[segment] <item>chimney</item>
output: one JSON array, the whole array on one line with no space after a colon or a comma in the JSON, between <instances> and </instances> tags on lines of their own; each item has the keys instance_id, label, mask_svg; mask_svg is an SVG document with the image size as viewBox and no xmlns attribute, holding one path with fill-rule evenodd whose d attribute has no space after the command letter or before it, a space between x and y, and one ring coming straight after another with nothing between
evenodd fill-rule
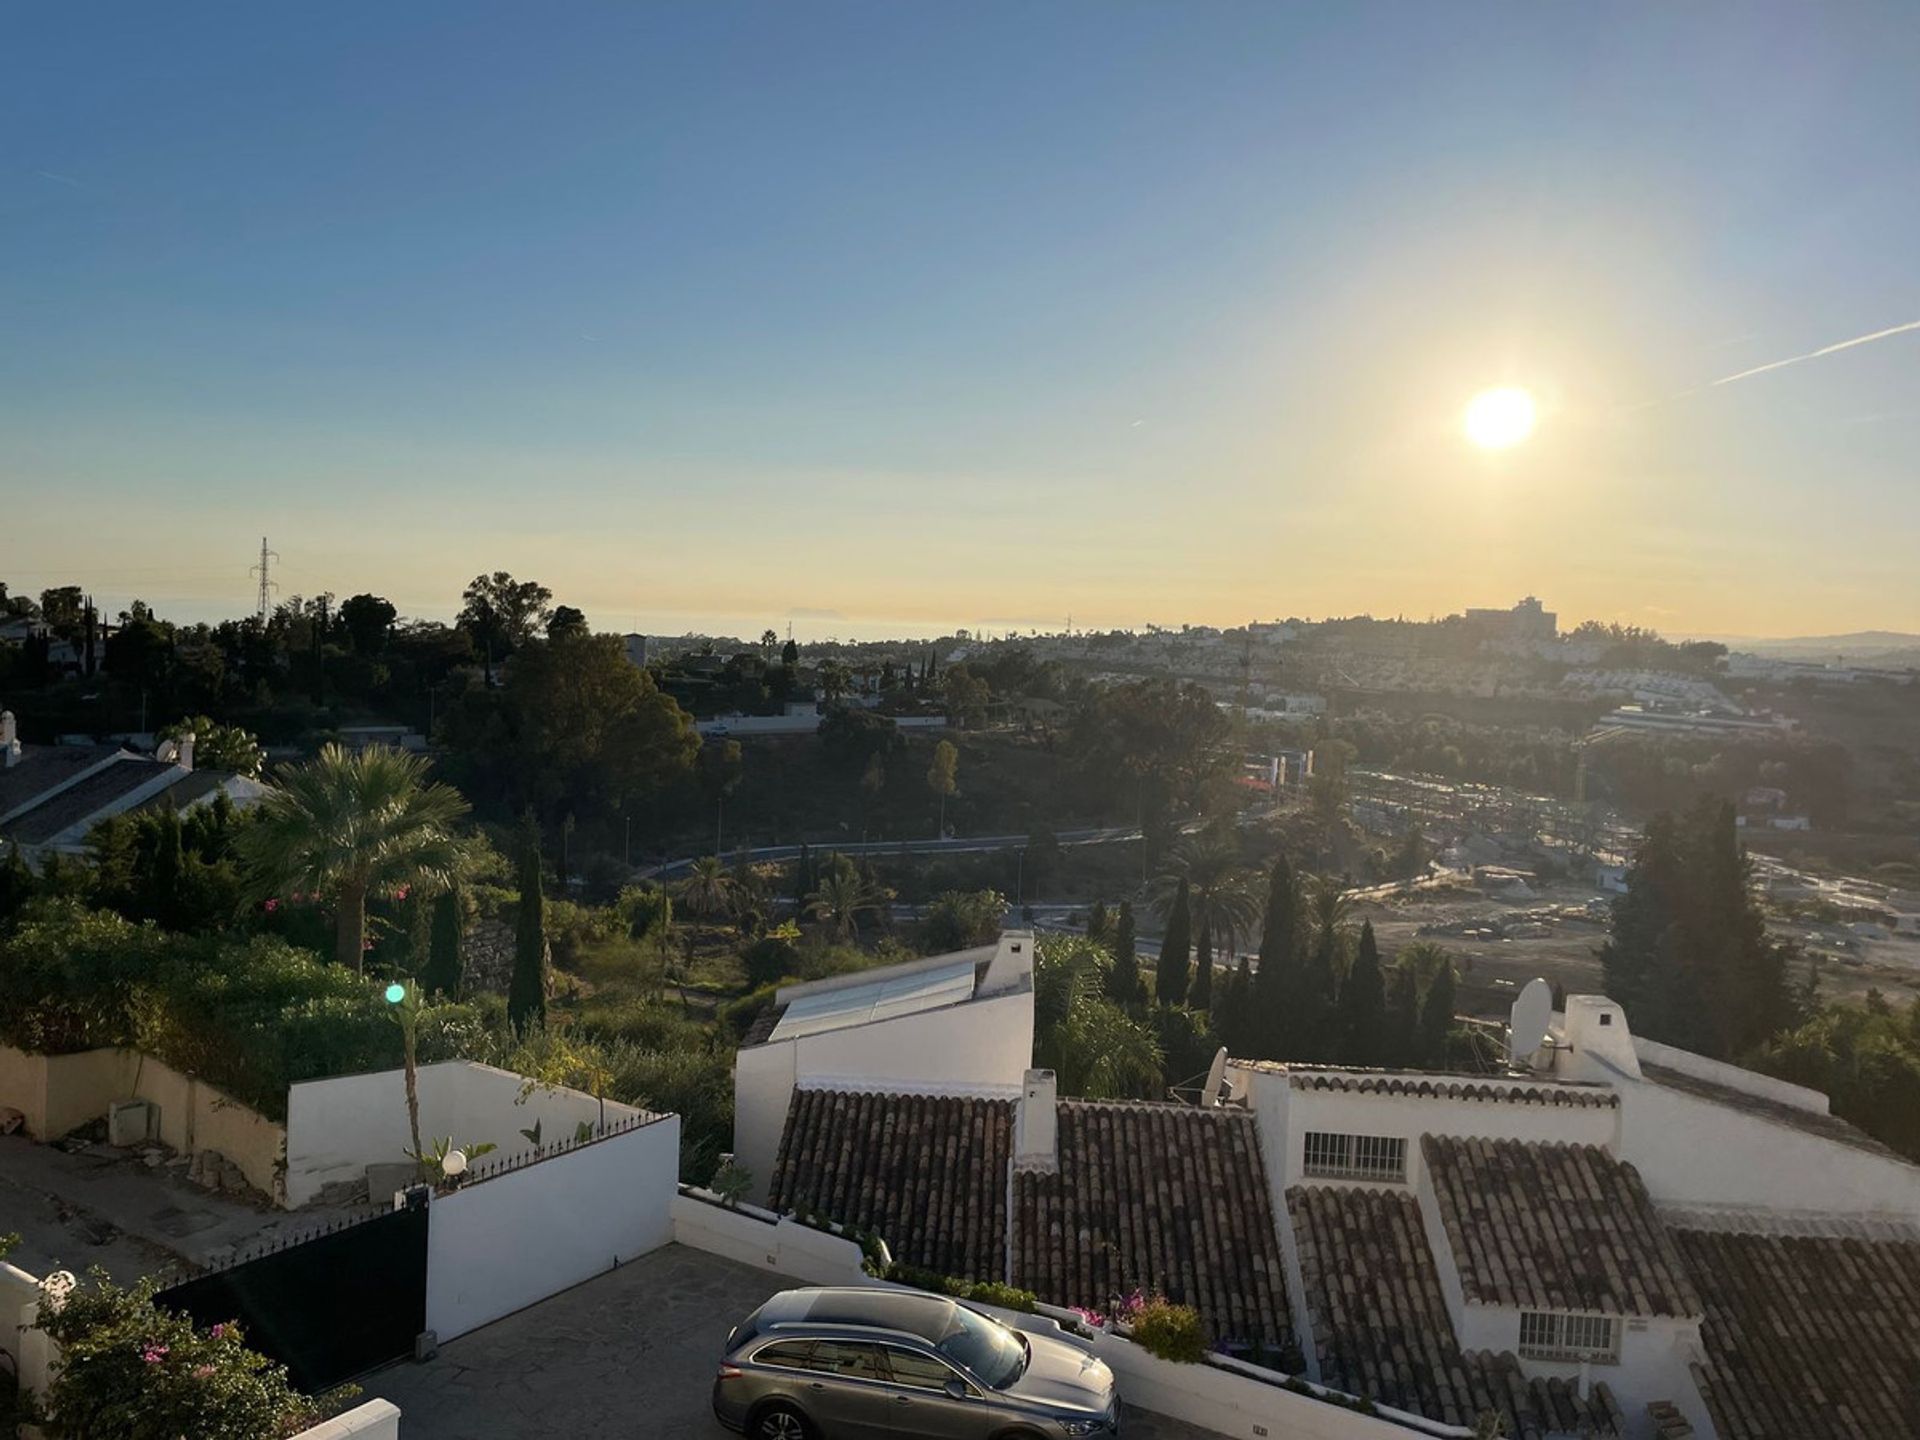
<instances>
[{"instance_id":1,"label":"chimney","mask_svg":"<svg viewBox=\"0 0 1920 1440\"><path fill-rule=\"evenodd\" d=\"M1025 1073L1022 1094L1016 1108L1014 1146L1014 1169L1021 1171L1056 1173L1058 1168L1058 1146L1057 1079L1054 1071L1045 1069L1028 1069Z\"/></svg>"},{"instance_id":2,"label":"chimney","mask_svg":"<svg viewBox=\"0 0 1920 1440\"><path fill-rule=\"evenodd\" d=\"M22 748L17 736L17 726L14 714L10 711L0 710L0 769L11 768L19 762L22 757Z\"/></svg>"},{"instance_id":3,"label":"chimney","mask_svg":"<svg viewBox=\"0 0 1920 1440\"><path fill-rule=\"evenodd\" d=\"M173 762L187 771L193 770L193 754L196 736L191 732L187 732L178 738Z\"/></svg>"}]
</instances>

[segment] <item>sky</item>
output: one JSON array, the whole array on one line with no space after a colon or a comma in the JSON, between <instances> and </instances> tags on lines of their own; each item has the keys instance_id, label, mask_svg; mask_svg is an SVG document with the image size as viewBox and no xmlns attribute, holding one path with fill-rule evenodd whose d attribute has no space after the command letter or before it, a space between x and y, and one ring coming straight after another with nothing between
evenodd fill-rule
<instances>
[{"instance_id":1,"label":"sky","mask_svg":"<svg viewBox=\"0 0 1920 1440\"><path fill-rule=\"evenodd\" d=\"M1355 613L1420 617L1537 594L1568 619L1603 617L1683 635L1920 630L1920 329L1761 370L1920 317L1920 13L1911 5L1126 3L462 3L30 6L11 12L0 57L0 576L18 591L81 582L111 610L137 595L181 619L246 612L263 534L283 593L385 593L408 615L449 617L480 570L539 578L601 628L815 636L1210 623ZM1497 453L1467 444L1459 420L1472 395L1496 384L1529 389L1541 414L1531 440Z\"/></svg>"}]
</instances>

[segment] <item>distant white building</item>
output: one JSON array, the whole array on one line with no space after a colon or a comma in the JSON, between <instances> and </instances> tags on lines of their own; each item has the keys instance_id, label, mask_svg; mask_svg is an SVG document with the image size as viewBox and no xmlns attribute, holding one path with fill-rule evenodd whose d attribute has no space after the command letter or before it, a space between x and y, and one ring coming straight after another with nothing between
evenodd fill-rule
<instances>
[{"instance_id":1,"label":"distant white building","mask_svg":"<svg viewBox=\"0 0 1920 1440\"><path fill-rule=\"evenodd\" d=\"M627 657L636 668L646 670L648 663L648 638L645 634L629 633L623 637Z\"/></svg>"}]
</instances>

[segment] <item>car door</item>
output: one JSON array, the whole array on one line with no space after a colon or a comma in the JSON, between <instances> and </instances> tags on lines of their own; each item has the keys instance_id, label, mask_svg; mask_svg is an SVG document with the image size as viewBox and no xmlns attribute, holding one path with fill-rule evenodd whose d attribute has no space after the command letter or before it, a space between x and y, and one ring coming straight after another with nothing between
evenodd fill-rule
<instances>
[{"instance_id":1,"label":"car door","mask_svg":"<svg viewBox=\"0 0 1920 1440\"><path fill-rule=\"evenodd\" d=\"M979 1388L938 1357L900 1345L884 1344L880 1347L890 1384L892 1433L910 1440L985 1440L993 1413ZM960 1386L958 1395L948 1387Z\"/></svg>"},{"instance_id":2,"label":"car door","mask_svg":"<svg viewBox=\"0 0 1920 1440\"><path fill-rule=\"evenodd\" d=\"M877 1440L894 1435L891 1390L876 1344L870 1342L821 1339L814 1344L800 1391L801 1402L823 1431L823 1440Z\"/></svg>"}]
</instances>

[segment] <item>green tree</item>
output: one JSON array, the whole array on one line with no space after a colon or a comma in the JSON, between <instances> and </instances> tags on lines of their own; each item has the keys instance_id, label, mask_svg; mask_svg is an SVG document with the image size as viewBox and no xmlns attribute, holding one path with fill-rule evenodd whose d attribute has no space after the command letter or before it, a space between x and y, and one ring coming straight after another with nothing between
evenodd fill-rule
<instances>
[{"instance_id":1,"label":"green tree","mask_svg":"<svg viewBox=\"0 0 1920 1440\"><path fill-rule=\"evenodd\" d=\"M1451 1035L1455 1020L1457 977L1451 958L1442 953L1428 974L1422 994L1415 1036L1417 1063L1427 1068L1445 1069L1449 1061Z\"/></svg>"},{"instance_id":2,"label":"green tree","mask_svg":"<svg viewBox=\"0 0 1920 1440\"><path fill-rule=\"evenodd\" d=\"M724 849L722 823L725 798L738 788L744 773L743 753L739 742L731 739L706 740L701 746L696 759L696 772L703 794L714 809L716 832L715 855Z\"/></svg>"},{"instance_id":3,"label":"green tree","mask_svg":"<svg viewBox=\"0 0 1920 1440\"><path fill-rule=\"evenodd\" d=\"M735 881L718 855L694 859L680 890L681 899L690 913L707 918L719 918L731 913L734 903Z\"/></svg>"},{"instance_id":4,"label":"green tree","mask_svg":"<svg viewBox=\"0 0 1920 1440\"><path fill-rule=\"evenodd\" d=\"M1731 804L1706 796L1681 815L1661 814L1650 819L1627 873L1627 891L1613 903L1609 937L1600 955L1608 993L1625 1007L1636 1033L1721 1059L1737 1058L1792 1022L1795 1006L1786 974L1789 949L1770 938L1751 890L1750 863L1738 843Z\"/></svg>"},{"instance_id":5,"label":"green tree","mask_svg":"<svg viewBox=\"0 0 1920 1440\"><path fill-rule=\"evenodd\" d=\"M1214 959L1210 916L1202 909L1195 944L1195 964L1194 977L1187 999L1188 1007L1197 1012L1210 1012L1212 1008Z\"/></svg>"},{"instance_id":6,"label":"green tree","mask_svg":"<svg viewBox=\"0 0 1920 1440\"><path fill-rule=\"evenodd\" d=\"M192 756L195 769L228 772L251 778L258 776L264 764L264 751L257 737L239 726L219 724L206 715L197 715L177 721L159 732L159 739L178 741L189 735L194 737Z\"/></svg>"},{"instance_id":7,"label":"green tree","mask_svg":"<svg viewBox=\"0 0 1920 1440\"><path fill-rule=\"evenodd\" d=\"M544 1026L546 1013L546 983L547 947L540 833L537 822L530 812L522 820L519 838L519 898L516 916L514 964L509 985L507 1017L516 1035L524 1035L530 1027Z\"/></svg>"},{"instance_id":8,"label":"green tree","mask_svg":"<svg viewBox=\"0 0 1920 1440\"><path fill-rule=\"evenodd\" d=\"M427 963L420 974L420 984L428 995L458 996L463 980L462 938L463 920L463 901L458 889L449 888L433 898Z\"/></svg>"},{"instance_id":9,"label":"green tree","mask_svg":"<svg viewBox=\"0 0 1920 1440\"><path fill-rule=\"evenodd\" d=\"M1108 994L1116 1003L1129 1008L1139 1007L1144 997L1144 988L1138 960L1135 917L1130 902L1123 900L1119 906L1114 928L1113 945L1114 962L1108 977Z\"/></svg>"},{"instance_id":10,"label":"green tree","mask_svg":"<svg viewBox=\"0 0 1920 1440\"><path fill-rule=\"evenodd\" d=\"M256 808L238 840L256 890L263 897L290 891L324 896L336 909L336 961L360 971L366 946L366 904L370 897L416 887L433 892L452 884L460 854L453 827L468 813L465 800L448 785L428 781L428 761L377 745L354 754L328 743L314 761L288 768Z\"/></svg>"},{"instance_id":11,"label":"green tree","mask_svg":"<svg viewBox=\"0 0 1920 1440\"><path fill-rule=\"evenodd\" d=\"M808 918L827 924L842 940L851 940L856 933L862 916L872 913L881 904L880 899L854 863L846 857L837 855L821 880L819 888L809 897L805 912Z\"/></svg>"},{"instance_id":12,"label":"green tree","mask_svg":"<svg viewBox=\"0 0 1920 1440\"><path fill-rule=\"evenodd\" d=\"M1392 1063L1388 1050L1388 1036L1385 1023L1386 1004L1385 985L1376 938L1370 920L1362 923L1359 938L1339 994L1340 1030L1344 1038L1344 1062L1364 1066L1378 1066Z\"/></svg>"},{"instance_id":13,"label":"green tree","mask_svg":"<svg viewBox=\"0 0 1920 1440\"><path fill-rule=\"evenodd\" d=\"M1216 829L1179 841L1153 891L1157 906L1163 910L1171 902L1172 892L1181 885L1188 887L1194 923L1206 923L1213 937L1231 950L1250 934L1261 909L1254 874L1240 862L1237 840L1229 829Z\"/></svg>"},{"instance_id":14,"label":"green tree","mask_svg":"<svg viewBox=\"0 0 1920 1440\"><path fill-rule=\"evenodd\" d=\"M1184 1004L1190 980L1191 920L1188 882L1181 877L1168 908L1165 929L1156 966L1156 998L1162 1005L1179 1006Z\"/></svg>"},{"instance_id":15,"label":"green tree","mask_svg":"<svg viewBox=\"0 0 1920 1440\"><path fill-rule=\"evenodd\" d=\"M1253 978L1250 1019L1248 1023L1249 1049L1252 1058L1279 1059L1304 1058L1298 1048L1304 1034L1291 1005L1291 993L1299 979L1296 961L1300 911L1298 883L1286 855L1278 855L1271 870L1258 955L1258 968Z\"/></svg>"},{"instance_id":16,"label":"green tree","mask_svg":"<svg viewBox=\"0 0 1920 1440\"><path fill-rule=\"evenodd\" d=\"M1379 1063L1388 1067L1412 1067L1418 1064L1416 1038L1419 1014L1420 986L1419 968L1403 949L1386 976L1384 991L1385 1011Z\"/></svg>"},{"instance_id":17,"label":"green tree","mask_svg":"<svg viewBox=\"0 0 1920 1440\"><path fill-rule=\"evenodd\" d=\"M385 651L398 615L397 609L385 598L362 592L347 598L339 606L339 617L355 653L364 656L377 656Z\"/></svg>"},{"instance_id":18,"label":"green tree","mask_svg":"<svg viewBox=\"0 0 1920 1440\"><path fill-rule=\"evenodd\" d=\"M929 788L939 799L939 817L937 834L943 839L946 834L944 816L947 797L956 792L959 752L952 742L943 739L936 745L926 779Z\"/></svg>"},{"instance_id":19,"label":"green tree","mask_svg":"<svg viewBox=\"0 0 1920 1440\"><path fill-rule=\"evenodd\" d=\"M1096 901L1090 909L1087 924L1087 937L1098 945L1109 946L1112 940L1112 917L1104 901Z\"/></svg>"},{"instance_id":20,"label":"green tree","mask_svg":"<svg viewBox=\"0 0 1920 1440\"><path fill-rule=\"evenodd\" d=\"M463 606L455 623L469 634L483 658L486 685L492 686L495 660L527 643L550 618L551 590L537 583L515 581L507 571L476 576L463 593Z\"/></svg>"},{"instance_id":21,"label":"green tree","mask_svg":"<svg viewBox=\"0 0 1920 1440\"><path fill-rule=\"evenodd\" d=\"M921 925L921 945L924 953L940 954L992 944L997 940L1009 906L1004 896L992 889L967 892L945 891L931 903Z\"/></svg>"},{"instance_id":22,"label":"green tree","mask_svg":"<svg viewBox=\"0 0 1920 1440\"><path fill-rule=\"evenodd\" d=\"M1035 1064L1055 1070L1061 1094L1090 1098L1154 1098L1164 1086L1161 1049L1152 1031L1107 997L1109 963L1104 951L1082 936L1046 936L1039 943L1035 969Z\"/></svg>"},{"instance_id":23,"label":"green tree","mask_svg":"<svg viewBox=\"0 0 1920 1440\"><path fill-rule=\"evenodd\" d=\"M566 639L583 637L591 633L587 618L580 609L567 605L561 605L554 608L546 625L547 634L550 639Z\"/></svg>"}]
</instances>

